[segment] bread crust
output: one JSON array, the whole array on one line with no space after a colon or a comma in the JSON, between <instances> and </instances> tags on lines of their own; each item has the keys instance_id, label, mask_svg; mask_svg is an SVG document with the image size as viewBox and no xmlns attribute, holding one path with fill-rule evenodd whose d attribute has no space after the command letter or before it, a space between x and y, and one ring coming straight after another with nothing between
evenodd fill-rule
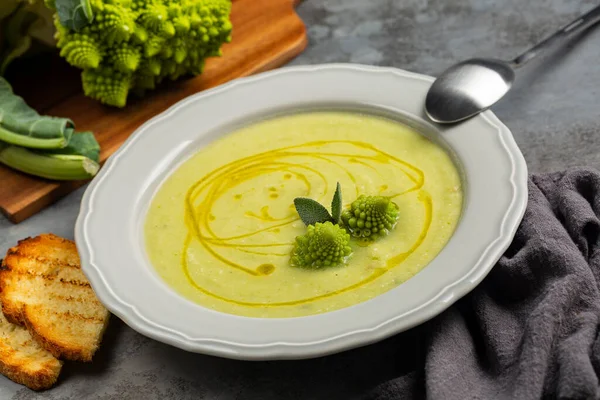
<instances>
[{"instance_id":1,"label":"bread crust","mask_svg":"<svg viewBox=\"0 0 600 400\"><path fill-rule=\"evenodd\" d=\"M62 366L62 362L57 359L44 363L43 368L32 371L28 371L25 364L21 363L11 363L4 351L0 350L0 373L15 382L23 385L33 390L38 391L49 389L54 386L58 379Z\"/></svg>"},{"instance_id":2,"label":"bread crust","mask_svg":"<svg viewBox=\"0 0 600 400\"><path fill-rule=\"evenodd\" d=\"M59 376L63 363L39 345L31 335L25 328L10 323L7 319L0 315L0 373L17 383L24 385L33 390L39 391L51 388L56 382Z\"/></svg>"},{"instance_id":3,"label":"bread crust","mask_svg":"<svg viewBox=\"0 0 600 400\"><path fill-rule=\"evenodd\" d=\"M78 253L74 242L51 234L43 234L34 238L27 238L19 241L17 246L9 249L0 269L0 299L3 313L10 322L26 327L34 339L44 348L56 357L68 360L90 362L99 346L110 315L96 297L80 267Z\"/></svg>"}]
</instances>

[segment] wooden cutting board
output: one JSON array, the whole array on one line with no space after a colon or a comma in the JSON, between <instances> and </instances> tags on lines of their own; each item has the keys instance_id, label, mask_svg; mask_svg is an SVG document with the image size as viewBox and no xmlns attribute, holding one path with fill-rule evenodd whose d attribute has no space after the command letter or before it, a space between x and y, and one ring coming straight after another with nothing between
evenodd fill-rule
<instances>
[{"instance_id":1,"label":"wooden cutting board","mask_svg":"<svg viewBox=\"0 0 600 400\"><path fill-rule=\"evenodd\" d=\"M130 100L126 108L121 110L107 107L83 96L80 84L79 71L70 67L58 57L50 56L13 66L8 76L16 93L24 97L29 104L42 114L72 118L78 131L90 130L94 132L102 148L101 157L102 162L115 152L131 133L146 121L178 101L201 90L213 87L236 78L272 69L285 64L303 51L307 44L306 27L293 9L301 0L233 0L232 15L233 41L223 47L223 57L208 60L204 73L199 77L166 84L142 99ZM19 223L87 182L82 181L62 183L28 176L0 165L0 210L11 222Z\"/></svg>"}]
</instances>

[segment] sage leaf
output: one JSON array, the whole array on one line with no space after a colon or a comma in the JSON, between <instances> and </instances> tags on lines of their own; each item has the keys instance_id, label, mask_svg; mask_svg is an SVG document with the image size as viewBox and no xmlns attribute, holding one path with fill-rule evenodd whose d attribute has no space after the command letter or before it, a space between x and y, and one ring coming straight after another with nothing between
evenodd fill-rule
<instances>
[{"instance_id":1,"label":"sage leaf","mask_svg":"<svg viewBox=\"0 0 600 400\"><path fill-rule=\"evenodd\" d=\"M71 30L78 31L93 22L94 17L90 2L89 0L55 0L56 9L61 25Z\"/></svg>"},{"instance_id":2,"label":"sage leaf","mask_svg":"<svg viewBox=\"0 0 600 400\"><path fill-rule=\"evenodd\" d=\"M336 188L332 201L331 207L332 213L333 223L339 224L342 212L342 197L341 186L338 181Z\"/></svg>"},{"instance_id":3,"label":"sage leaf","mask_svg":"<svg viewBox=\"0 0 600 400\"><path fill-rule=\"evenodd\" d=\"M295 207L301 219L305 225L313 225L317 223L322 223L333 220L327 209L322 205L316 201L308 198L295 198L294 203Z\"/></svg>"}]
</instances>

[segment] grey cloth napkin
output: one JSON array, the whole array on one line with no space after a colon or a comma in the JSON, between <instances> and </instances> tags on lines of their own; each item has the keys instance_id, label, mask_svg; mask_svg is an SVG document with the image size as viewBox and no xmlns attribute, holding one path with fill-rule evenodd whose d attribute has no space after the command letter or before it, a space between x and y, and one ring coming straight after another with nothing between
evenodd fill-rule
<instances>
[{"instance_id":1,"label":"grey cloth napkin","mask_svg":"<svg viewBox=\"0 0 600 400\"><path fill-rule=\"evenodd\" d=\"M395 337L391 346L396 364L395 376L378 386L366 398L370 400L413 399L421 398L450 400L483 399L599 399L600 349L598 330L600 315L600 172L592 169L577 168L557 173L531 176L529 183L529 201L527 211L511 246L483 282L469 294L439 316L416 328Z\"/></svg>"}]
</instances>

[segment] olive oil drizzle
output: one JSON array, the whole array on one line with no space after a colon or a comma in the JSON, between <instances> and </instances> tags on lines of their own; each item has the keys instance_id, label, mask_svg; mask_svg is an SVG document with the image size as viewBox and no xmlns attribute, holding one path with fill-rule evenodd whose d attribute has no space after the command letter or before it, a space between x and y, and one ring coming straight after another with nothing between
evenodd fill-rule
<instances>
[{"instance_id":1,"label":"olive oil drizzle","mask_svg":"<svg viewBox=\"0 0 600 400\"><path fill-rule=\"evenodd\" d=\"M422 188L424 184L424 173L415 166L382 151L370 144L357 141L341 141L318 141L273 150L236 160L212 171L189 188L185 198L185 221L188 231L181 254L181 266L190 285L206 295L223 301L243 306L256 307L273 307L299 305L338 295L358 288L373 281L403 262L422 244L426 237L432 221L432 203L430 195ZM320 171L306 163L296 165L292 158L307 157L332 164L345 171L349 178L355 185L358 195L358 186L355 176L334 159L343 158L350 162L367 166L378 171L366 161L382 164L392 164L400 169L415 186L389 197L394 198L412 192L418 191L418 200L423 205L425 218L420 234L409 250L391 257L384 267L374 269L368 277L350 286L309 298L282 302L261 303L240 301L220 295L208 290L195 282L189 271L188 252L193 241L197 242L215 259L227 266L256 277L269 275L275 271L275 265L268 263L264 263L254 268L242 265L222 255L219 249L228 248L251 254L270 256L287 256L293 243L241 243L246 239L261 233L275 230L294 223L299 220L292 205L289 209L289 215L278 218L271 215L267 206L262 207L260 214L246 211L245 216L259 219L269 225L247 233L226 237L219 237L210 226L215 219L212 209L219 198L240 184L262 174L275 173L284 173L284 181L295 177L303 183L306 192L302 195L323 200L327 193L320 193L318 197L312 193L312 185L305 173L311 173L318 177L328 188L331 184ZM319 149L332 143L348 146L358 149L357 153L339 152L325 152ZM367 155L359 153L366 150L374 154ZM279 248L282 250L271 252L270 248ZM238 194L234 198L241 199L243 195ZM269 193L275 193L270 187Z\"/></svg>"}]
</instances>

